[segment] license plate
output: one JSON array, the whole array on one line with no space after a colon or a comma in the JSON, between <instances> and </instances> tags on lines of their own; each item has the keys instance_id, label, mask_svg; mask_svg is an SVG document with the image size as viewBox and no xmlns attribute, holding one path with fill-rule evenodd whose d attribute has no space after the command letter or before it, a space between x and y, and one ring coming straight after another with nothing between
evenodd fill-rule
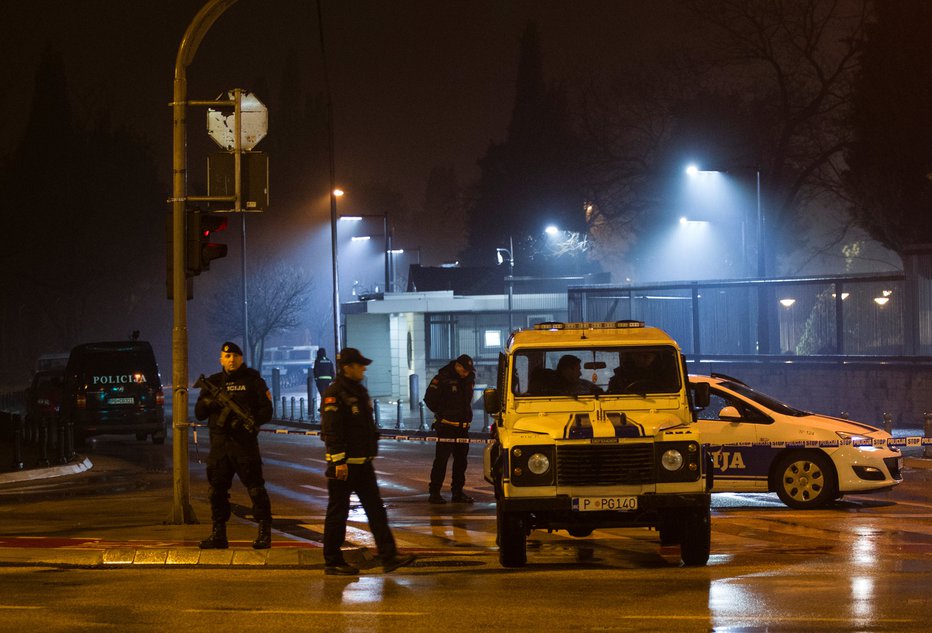
<instances>
[{"instance_id":1,"label":"license plate","mask_svg":"<svg viewBox=\"0 0 932 633\"><path fill-rule=\"evenodd\" d=\"M638 503L638 496L614 496L612 497L576 497L572 499L572 509L575 511L633 511L637 509Z\"/></svg>"},{"instance_id":2,"label":"license plate","mask_svg":"<svg viewBox=\"0 0 932 633\"><path fill-rule=\"evenodd\" d=\"M119 397L117 398L110 398L107 403L113 405L124 404L135 404L135 399L132 397Z\"/></svg>"}]
</instances>

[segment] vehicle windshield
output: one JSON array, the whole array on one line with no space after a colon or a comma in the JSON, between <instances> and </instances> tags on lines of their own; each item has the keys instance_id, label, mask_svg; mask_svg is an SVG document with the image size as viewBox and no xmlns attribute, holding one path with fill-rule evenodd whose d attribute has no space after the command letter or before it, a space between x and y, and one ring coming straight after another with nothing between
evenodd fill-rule
<instances>
[{"instance_id":1,"label":"vehicle windshield","mask_svg":"<svg viewBox=\"0 0 932 633\"><path fill-rule=\"evenodd\" d=\"M585 396L661 393L677 393L680 389L679 355L673 346L624 346L626 347L522 349L517 351L514 356L512 391L516 397Z\"/></svg>"},{"instance_id":2,"label":"vehicle windshield","mask_svg":"<svg viewBox=\"0 0 932 633\"><path fill-rule=\"evenodd\" d=\"M795 417L802 417L811 415L811 413L794 408L771 397L756 391L743 384L727 381L720 383L725 387L770 410L780 414Z\"/></svg>"}]
</instances>

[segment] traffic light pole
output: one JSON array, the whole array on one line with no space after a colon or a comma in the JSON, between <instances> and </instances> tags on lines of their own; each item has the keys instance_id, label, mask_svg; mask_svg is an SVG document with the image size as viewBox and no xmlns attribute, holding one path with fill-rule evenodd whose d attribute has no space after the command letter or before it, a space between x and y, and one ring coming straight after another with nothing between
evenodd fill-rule
<instances>
[{"instance_id":1,"label":"traffic light pole","mask_svg":"<svg viewBox=\"0 0 932 633\"><path fill-rule=\"evenodd\" d=\"M187 329L185 252L186 242L185 221L187 199L186 180L186 125L187 87L186 70L192 61L205 34L224 11L234 4L237 0L209 0L191 22L183 37L178 50L174 73L172 110L173 117L172 203L172 287L173 291L172 376L173 483L174 497L169 522L175 524L198 523L190 502L190 487L188 461L188 337Z\"/></svg>"}]
</instances>

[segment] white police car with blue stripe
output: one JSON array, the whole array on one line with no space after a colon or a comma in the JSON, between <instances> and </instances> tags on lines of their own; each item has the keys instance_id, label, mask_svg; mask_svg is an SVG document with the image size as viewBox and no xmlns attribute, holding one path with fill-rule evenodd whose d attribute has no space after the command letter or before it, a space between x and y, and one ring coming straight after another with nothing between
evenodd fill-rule
<instances>
[{"instance_id":1,"label":"white police car with blue stripe","mask_svg":"<svg viewBox=\"0 0 932 633\"><path fill-rule=\"evenodd\" d=\"M808 509L822 507L847 493L862 493L888 489L900 483L903 457L898 448L886 445L891 434L867 424L801 411L753 389L737 379L714 373L710 376L690 375L690 383L709 383L711 395L710 405L698 412L700 439L710 452L714 468L713 492L776 492L783 503L793 508Z\"/></svg>"}]
</instances>

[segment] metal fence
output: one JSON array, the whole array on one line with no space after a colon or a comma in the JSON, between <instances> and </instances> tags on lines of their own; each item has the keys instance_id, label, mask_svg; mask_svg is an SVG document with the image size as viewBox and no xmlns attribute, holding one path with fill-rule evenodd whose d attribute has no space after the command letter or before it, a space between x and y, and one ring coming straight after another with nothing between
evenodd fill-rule
<instances>
[{"instance_id":1,"label":"metal fence","mask_svg":"<svg viewBox=\"0 0 932 633\"><path fill-rule=\"evenodd\" d=\"M926 355L932 353L932 332L929 307L923 296L907 297L904 274L815 277L770 280L702 281L635 286L605 286L573 287L568 290L568 312L570 321L613 321L627 319L639 320L667 331L691 356L787 355L792 356L847 355L886 356Z\"/></svg>"}]
</instances>

